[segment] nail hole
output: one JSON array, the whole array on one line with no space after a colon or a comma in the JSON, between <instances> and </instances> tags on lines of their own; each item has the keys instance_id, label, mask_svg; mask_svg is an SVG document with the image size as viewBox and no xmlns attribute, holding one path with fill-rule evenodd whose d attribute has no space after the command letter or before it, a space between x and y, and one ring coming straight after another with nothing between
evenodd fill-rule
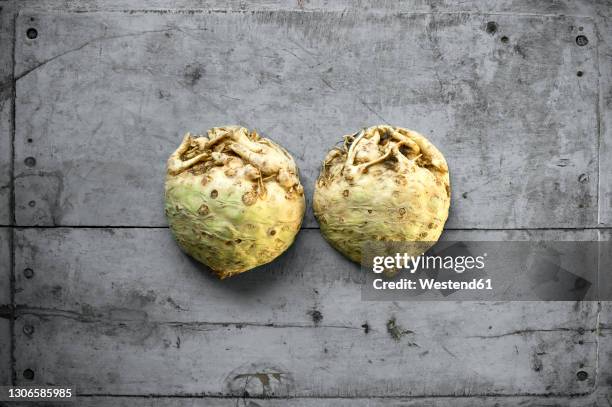
<instances>
[{"instance_id":1,"label":"nail hole","mask_svg":"<svg viewBox=\"0 0 612 407\"><path fill-rule=\"evenodd\" d=\"M583 71L577 71L577 75L578 77L582 77L583 75Z\"/></svg>"},{"instance_id":2,"label":"nail hole","mask_svg":"<svg viewBox=\"0 0 612 407\"><path fill-rule=\"evenodd\" d=\"M218 196L218 191L216 190L212 190L210 195L212 199L216 199Z\"/></svg>"},{"instance_id":3,"label":"nail hole","mask_svg":"<svg viewBox=\"0 0 612 407\"><path fill-rule=\"evenodd\" d=\"M37 30L34 28L30 28L26 31L26 35L28 39L36 39L38 34Z\"/></svg>"},{"instance_id":4,"label":"nail hole","mask_svg":"<svg viewBox=\"0 0 612 407\"><path fill-rule=\"evenodd\" d=\"M28 380L33 380L34 378L34 373L31 369L27 369L23 371L23 377Z\"/></svg>"},{"instance_id":5,"label":"nail hole","mask_svg":"<svg viewBox=\"0 0 612 407\"><path fill-rule=\"evenodd\" d=\"M502 36L501 38L501 42L503 43L507 43L509 40L510 39L506 36Z\"/></svg>"},{"instance_id":6,"label":"nail hole","mask_svg":"<svg viewBox=\"0 0 612 407\"><path fill-rule=\"evenodd\" d=\"M35 20L35 18L34 17L30 17L30 22L34 22Z\"/></svg>"},{"instance_id":7,"label":"nail hole","mask_svg":"<svg viewBox=\"0 0 612 407\"><path fill-rule=\"evenodd\" d=\"M24 162L27 167L34 167L36 164L36 159L33 157L29 157L25 158Z\"/></svg>"},{"instance_id":8,"label":"nail hole","mask_svg":"<svg viewBox=\"0 0 612 407\"><path fill-rule=\"evenodd\" d=\"M578 180L581 183L586 183L590 180L589 179L588 175L583 173L579 175Z\"/></svg>"},{"instance_id":9,"label":"nail hole","mask_svg":"<svg viewBox=\"0 0 612 407\"><path fill-rule=\"evenodd\" d=\"M31 268L28 268L24 269L24 274L25 278L30 279L34 276L34 272Z\"/></svg>"},{"instance_id":10,"label":"nail hole","mask_svg":"<svg viewBox=\"0 0 612 407\"><path fill-rule=\"evenodd\" d=\"M497 31L498 27L496 22L492 21L488 22L487 23L486 28L486 32L490 34L494 34Z\"/></svg>"},{"instance_id":11,"label":"nail hole","mask_svg":"<svg viewBox=\"0 0 612 407\"><path fill-rule=\"evenodd\" d=\"M32 201L29 201L28 205L31 207L35 207L36 206L36 202L34 200L30 200Z\"/></svg>"},{"instance_id":12,"label":"nail hole","mask_svg":"<svg viewBox=\"0 0 612 407\"><path fill-rule=\"evenodd\" d=\"M28 335L28 336L33 334L34 330L33 326L31 325L24 325L23 330L24 334Z\"/></svg>"},{"instance_id":13,"label":"nail hole","mask_svg":"<svg viewBox=\"0 0 612 407\"><path fill-rule=\"evenodd\" d=\"M580 35L576 37L576 44L579 46L586 46L588 43L588 39L587 37L583 35Z\"/></svg>"},{"instance_id":14,"label":"nail hole","mask_svg":"<svg viewBox=\"0 0 612 407\"><path fill-rule=\"evenodd\" d=\"M588 373L585 371L581 371L577 372L577 379L580 381L584 381L588 379Z\"/></svg>"}]
</instances>

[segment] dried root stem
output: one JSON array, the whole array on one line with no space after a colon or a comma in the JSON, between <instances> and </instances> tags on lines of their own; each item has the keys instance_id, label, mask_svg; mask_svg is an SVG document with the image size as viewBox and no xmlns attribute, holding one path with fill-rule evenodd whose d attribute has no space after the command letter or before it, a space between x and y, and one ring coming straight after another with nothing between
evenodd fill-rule
<instances>
[{"instance_id":1,"label":"dried root stem","mask_svg":"<svg viewBox=\"0 0 612 407\"><path fill-rule=\"evenodd\" d=\"M231 168L244 167L246 177L251 180L258 180L260 193L265 194L265 182L275 180L284 188L292 191L299 183L297 170L290 155L284 149L267 139L261 137L255 132L249 133L245 128L237 126L215 127L208 131L208 137L194 138L191 133L187 133L178 149L170 157L167 164L168 174L177 175L197 164L204 161L214 165L227 166ZM185 156L188 151L196 151L197 155L191 158Z\"/></svg>"},{"instance_id":2,"label":"dried root stem","mask_svg":"<svg viewBox=\"0 0 612 407\"><path fill-rule=\"evenodd\" d=\"M401 168L407 168L412 165L417 165L444 173L449 171L444 159L439 151L419 133L406 129L384 125L364 129L353 136L345 136L345 149L350 142L342 173L350 177L367 172L368 168L376 164L392 159L398 162ZM323 165L325 170L336 156L329 154Z\"/></svg>"},{"instance_id":3,"label":"dried root stem","mask_svg":"<svg viewBox=\"0 0 612 407\"><path fill-rule=\"evenodd\" d=\"M179 147L170 157L167 163L168 173L172 175L176 175L188 169L198 163L206 160L211 156L207 151L201 153L192 158L183 161L183 156L189 149L192 145L194 140L191 133L187 133L184 137L182 142Z\"/></svg>"}]
</instances>

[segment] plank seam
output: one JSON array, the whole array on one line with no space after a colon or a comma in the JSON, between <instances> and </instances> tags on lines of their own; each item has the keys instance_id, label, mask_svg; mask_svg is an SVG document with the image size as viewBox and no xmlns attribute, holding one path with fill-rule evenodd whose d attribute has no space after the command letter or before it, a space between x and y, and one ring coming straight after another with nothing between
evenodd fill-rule
<instances>
[{"instance_id":1,"label":"plank seam","mask_svg":"<svg viewBox=\"0 0 612 407\"><path fill-rule=\"evenodd\" d=\"M199 321L161 321L137 319L118 319L102 318L91 315L84 314L74 311L55 308L37 307L33 307L19 304L14 307L14 312L17 318L23 315L31 315L37 317L51 317L64 318L78 321L84 323L106 323L110 324L135 323L141 323L145 322L149 324L154 325L177 327L193 327L216 326L223 327L234 326L240 329L244 327L294 328L322 328L363 330L363 326L310 324L272 323L243 322L237 321L219 321L215 322ZM525 334L530 334L542 332L574 332L582 334L586 332L598 334L602 330L607 328L598 329L597 327L586 330L582 327L562 327L546 329L527 329L517 330L495 335L478 335L468 336L465 338L493 339L516 335L521 336Z\"/></svg>"},{"instance_id":2,"label":"plank seam","mask_svg":"<svg viewBox=\"0 0 612 407\"><path fill-rule=\"evenodd\" d=\"M34 307L19 304L14 307L14 312L16 317L24 315L32 315L38 317L54 317L75 320L84 323L105 323L109 324L134 323L141 323L145 322L152 325L193 328L203 327L207 326L218 327L236 326L237 328L250 327L291 328L322 328L363 330L362 326L336 325L312 324L295 324L287 323L283 324L273 323L239 322L227 322L223 321L217 322L195 321L161 321L137 319L116 319L102 318L73 311L54 308ZM559 330L567 330L578 331L579 328L574 329L568 328L560 328Z\"/></svg>"}]
</instances>

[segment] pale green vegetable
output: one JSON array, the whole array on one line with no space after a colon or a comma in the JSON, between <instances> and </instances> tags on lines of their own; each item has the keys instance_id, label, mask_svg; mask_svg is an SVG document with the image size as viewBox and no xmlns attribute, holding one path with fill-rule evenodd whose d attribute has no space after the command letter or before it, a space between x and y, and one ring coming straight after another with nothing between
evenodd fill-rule
<instances>
[{"instance_id":1,"label":"pale green vegetable","mask_svg":"<svg viewBox=\"0 0 612 407\"><path fill-rule=\"evenodd\" d=\"M188 133L179 147L168 160L165 188L165 210L171 230L181 248L199 261L207 265L222 279L248 270L271 261L285 251L292 243L300 228L305 208L303 188L300 183L296 164L288 152L268 139L239 126L228 126L209 129L207 136L195 137Z\"/></svg>"},{"instance_id":2,"label":"pale green vegetable","mask_svg":"<svg viewBox=\"0 0 612 407\"><path fill-rule=\"evenodd\" d=\"M321 227L321 231L330 244L353 261L361 262L363 243L374 241L393 242L431 242L428 247L437 241L447 220L450 203L450 186L448 166L441 152L423 136L416 132L402 128L382 125L365 129L354 135L345 136L344 148L333 148L325 159L315 189L313 204L315 215Z\"/></svg>"}]
</instances>

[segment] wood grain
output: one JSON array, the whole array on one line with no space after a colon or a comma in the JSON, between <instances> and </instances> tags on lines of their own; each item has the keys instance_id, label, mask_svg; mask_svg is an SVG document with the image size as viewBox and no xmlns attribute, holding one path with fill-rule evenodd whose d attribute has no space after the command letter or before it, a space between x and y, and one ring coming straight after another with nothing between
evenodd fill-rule
<instances>
[{"instance_id":1,"label":"wood grain","mask_svg":"<svg viewBox=\"0 0 612 407\"><path fill-rule=\"evenodd\" d=\"M365 302L361 300L360 272L358 265L351 263L330 248L317 230L303 230L292 247L278 259L269 265L221 282L201 265L180 251L167 229L86 229L57 228L19 230L16 235L16 263L15 300L18 305L70 311L91 318L191 322L189 321L270 323L312 325L314 310L321 314L319 323L359 328L364 322L379 323L382 328L394 310L409 312L418 302ZM493 325L490 335L528 328L533 329L548 323L553 329L565 321L565 327L581 326L572 316L573 304L540 305L547 310L549 322L534 319L535 326L525 326L529 320L516 319L519 314L533 308L526 303L505 304L504 307L517 307L517 314L494 314L496 324L490 324L487 318L472 321L481 330ZM442 237L447 240L597 240L597 231L447 231ZM457 305L451 302L422 303L422 311L436 319L452 313ZM34 278L26 279L22 272L26 267L34 270ZM468 311L474 305L466 305Z\"/></svg>"},{"instance_id":2,"label":"wood grain","mask_svg":"<svg viewBox=\"0 0 612 407\"><path fill-rule=\"evenodd\" d=\"M578 370L594 371L596 355L595 339L592 333L568 335L566 331L546 331L482 337L450 328L439 335L424 327L396 341L386 332L376 330L366 334L360 329L333 328L273 327L241 324L167 323L104 321L84 321L61 314L38 312L20 316L15 324L18 333L25 324L33 326L35 333L29 338L19 337L16 344L17 372L30 368L41 377L32 383L73 383L83 392L91 394L177 394L242 395L246 390L249 394L270 396L359 397L424 395L541 394L570 395L592 391L594 380L578 381L575 374ZM424 323L419 317L404 315L398 323L410 328L409 320ZM454 317L437 321L451 326L458 322ZM19 384L31 383L18 377ZM577 344L582 336L588 342Z\"/></svg>"},{"instance_id":3,"label":"wood grain","mask_svg":"<svg viewBox=\"0 0 612 407\"><path fill-rule=\"evenodd\" d=\"M449 228L592 227L597 224L597 79L592 74L577 79L576 71L597 61L597 41L591 19L578 17L494 15L500 30L493 36L484 30L491 16L467 13L408 14L404 13L259 11L220 13L20 13L16 31L21 34L34 25L42 33L35 41L17 40L16 212L19 225L166 225L161 207L165 160L186 130L201 131L215 125L231 122L257 128L287 147L296 157L309 198L325 152L344 135L372 123L388 122L423 131L444 152L450 164L454 194ZM578 25L592 39L587 47L577 47L575 40ZM37 159L34 168L23 164L27 156ZM305 226L317 226L309 212Z\"/></svg>"}]
</instances>

